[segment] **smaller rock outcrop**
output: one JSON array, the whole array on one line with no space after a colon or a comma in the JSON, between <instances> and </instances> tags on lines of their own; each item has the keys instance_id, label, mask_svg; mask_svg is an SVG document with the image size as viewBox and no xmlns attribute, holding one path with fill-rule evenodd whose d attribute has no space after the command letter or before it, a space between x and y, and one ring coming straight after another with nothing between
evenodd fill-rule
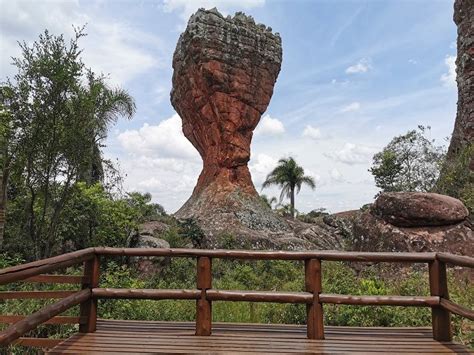
<instances>
[{"instance_id":1,"label":"smaller rock outcrop","mask_svg":"<svg viewBox=\"0 0 474 355\"><path fill-rule=\"evenodd\" d=\"M414 227L437 226L444 226L458 223L463 221L468 217L469 213L467 209L460 200L444 195L433 193L407 192L398 192L396 193L384 193L379 196L375 202L373 208L374 214L380 217L387 222L398 227Z\"/></svg>"},{"instance_id":2,"label":"smaller rock outcrop","mask_svg":"<svg viewBox=\"0 0 474 355\"><path fill-rule=\"evenodd\" d=\"M376 200L374 204L362 210L347 211L324 217L324 222L330 226L338 226L345 242L345 249L361 251L412 252L420 252L441 251L464 255L472 255L474 251L474 234L471 222L468 218L468 212L465 206L458 200L448 196L431 193L383 193Z\"/></svg>"},{"instance_id":3,"label":"smaller rock outcrop","mask_svg":"<svg viewBox=\"0 0 474 355\"><path fill-rule=\"evenodd\" d=\"M130 247L137 248L170 248L170 244L165 240L155 237L154 235L160 234L169 229L169 226L161 222L151 221L152 222L147 222L141 225L136 233L131 236L128 243ZM130 262L141 274L143 276L151 275L155 273L169 262L169 258L161 257L131 257Z\"/></svg>"}]
</instances>

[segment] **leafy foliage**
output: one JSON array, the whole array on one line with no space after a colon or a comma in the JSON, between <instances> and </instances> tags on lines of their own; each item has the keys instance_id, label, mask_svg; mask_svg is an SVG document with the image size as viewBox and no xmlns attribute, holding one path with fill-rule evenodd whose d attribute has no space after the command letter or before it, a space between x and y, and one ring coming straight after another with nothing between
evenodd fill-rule
<instances>
[{"instance_id":1,"label":"leafy foliage","mask_svg":"<svg viewBox=\"0 0 474 355\"><path fill-rule=\"evenodd\" d=\"M71 219L71 205L83 203L88 208L99 205L91 202L99 193L93 189L87 192L79 183L84 182L88 187L102 181L110 163L102 158L101 150L109 126L122 116L131 118L135 111L134 99L124 89L107 87L105 76L97 76L82 63L78 40L84 36L83 29L77 29L74 37L68 44L62 35L54 36L46 30L32 46L21 43L22 56L13 60L17 70L13 83L9 80L3 85L1 99L2 141L8 142L6 150L2 153L2 205L4 209L8 198L7 223L5 233L6 247L20 247L32 259L46 257L58 252L62 248L65 236L75 225L77 238L90 234L96 223L95 219L84 221L78 210L75 217L85 222L81 225ZM87 244L89 240L84 240L79 244ZM69 217L65 214L69 208ZM118 204L111 203L115 208Z\"/></svg>"},{"instance_id":2,"label":"leafy foliage","mask_svg":"<svg viewBox=\"0 0 474 355\"><path fill-rule=\"evenodd\" d=\"M273 197L268 197L268 196L264 194L260 194L260 198L262 202L263 202L265 206L269 207L270 209L274 206L272 205L277 203L277 201L276 197L272 196Z\"/></svg>"},{"instance_id":3,"label":"leafy foliage","mask_svg":"<svg viewBox=\"0 0 474 355\"><path fill-rule=\"evenodd\" d=\"M431 191L436 184L445 155L445 148L441 146L436 146L433 140L428 139L425 135L429 132L430 127L419 126L417 130L412 130L403 135L398 136L393 138L391 142L380 152L374 155L373 160L373 165L369 170L375 178L376 186L380 188L385 192L412 191L419 191L426 192Z\"/></svg>"},{"instance_id":4,"label":"leafy foliage","mask_svg":"<svg viewBox=\"0 0 474 355\"><path fill-rule=\"evenodd\" d=\"M199 226L196 220L192 218L189 218L181 220L177 220L173 218L168 218L167 222L169 226L169 228L164 234L159 236L168 242L172 248L180 248L187 247L191 246L195 248L199 248L203 246L203 243L205 235L203 231Z\"/></svg>"},{"instance_id":5,"label":"leafy foliage","mask_svg":"<svg viewBox=\"0 0 474 355\"><path fill-rule=\"evenodd\" d=\"M446 161L436 187L436 191L459 199L466 205L472 214L474 211L474 170L469 167L474 161L474 144L472 143L461 150L452 161Z\"/></svg>"},{"instance_id":6,"label":"leafy foliage","mask_svg":"<svg viewBox=\"0 0 474 355\"><path fill-rule=\"evenodd\" d=\"M278 165L274 170L267 175L266 179L262 185L262 189L274 185L279 186L282 190L280 196L280 203L285 197L290 198L291 216L294 217L295 213L295 190L298 194L303 184L305 184L314 189L316 185L313 178L304 174L304 169L296 163L296 161L291 157L287 158L283 158L279 160Z\"/></svg>"}]
</instances>

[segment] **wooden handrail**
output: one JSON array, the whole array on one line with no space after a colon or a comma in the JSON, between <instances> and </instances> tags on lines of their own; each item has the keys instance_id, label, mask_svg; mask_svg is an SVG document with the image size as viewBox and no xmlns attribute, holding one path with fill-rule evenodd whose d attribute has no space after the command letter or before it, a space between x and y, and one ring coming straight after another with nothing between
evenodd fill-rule
<instances>
[{"instance_id":1,"label":"wooden handrail","mask_svg":"<svg viewBox=\"0 0 474 355\"><path fill-rule=\"evenodd\" d=\"M474 258L443 253L387 253L365 252L315 251L293 252L287 251L229 250L117 248L90 248L26 264L0 270L0 285L17 281L38 282L81 283L83 291L10 291L0 292L0 299L39 298L51 298L66 297L61 300L29 316L3 316L3 320L13 324L0 334L0 345L10 344L30 330L43 323L53 323L58 324L80 322L80 332L94 332L96 327L98 299L167 299L196 300L196 335L211 335L212 302L219 301L275 302L290 303L301 303L307 305L307 333L309 339L324 339L323 304L374 305L432 307L433 339L445 341L452 339L450 314L454 313L473 320L474 312L450 301L447 286L446 263L458 266L474 268ZM322 261L427 263L429 267L430 296L395 296L341 295L322 293ZM196 289L175 289L171 290L99 288L100 256L192 257L197 259L197 282ZM305 292L287 292L240 290L220 290L212 289L212 258L259 260L293 260L305 262ZM43 273L84 262L84 274L80 276L58 275L43 275ZM76 304L81 304L80 317L54 317Z\"/></svg>"},{"instance_id":2,"label":"wooden handrail","mask_svg":"<svg viewBox=\"0 0 474 355\"><path fill-rule=\"evenodd\" d=\"M456 314L474 321L474 311L471 310L457 304L449 300L442 298L440 300L440 306L444 308L446 310Z\"/></svg>"},{"instance_id":3,"label":"wooden handrail","mask_svg":"<svg viewBox=\"0 0 474 355\"><path fill-rule=\"evenodd\" d=\"M0 285L23 280L47 272L55 271L62 268L78 264L94 257L94 248L89 248L58 256L40 260L16 266L10 267L0 270Z\"/></svg>"},{"instance_id":4,"label":"wooden handrail","mask_svg":"<svg viewBox=\"0 0 474 355\"><path fill-rule=\"evenodd\" d=\"M435 296L368 296L364 295L362 296L350 295L328 294L320 294L320 299L321 303L334 304L357 305L372 305L376 306L383 305L395 306L430 307L439 306L440 302L440 298Z\"/></svg>"},{"instance_id":5,"label":"wooden handrail","mask_svg":"<svg viewBox=\"0 0 474 355\"><path fill-rule=\"evenodd\" d=\"M75 275L65 275L49 274L51 275L45 274L42 274L34 276L21 280L22 282L39 283L47 283L70 284L80 284L84 282L88 282L87 278L83 276Z\"/></svg>"},{"instance_id":6,"label":"wooden handrail","mask_svg":"<svg viewBox=\"0 0 474 355\"><path fill-rule=\"evenodd\" d=\"M166 257L203 257L225 259L267 260L299 260L316 259L330 261L378 262L394 262L423 263L435 260L437 254L432 252L424 253L416 253L402 252L398 253L390 252L351 252L331 251L327 250L321 251L270 251L248 250L227 250L217 249L213 250L176 248L119 248L99 247L95 249L96 254L101 255L129 256Z\"/></svg>"},{"instance_id":7,"label":"wooden handrail","mask_svg":"<svg viewBox=\"0 0 474 355\"><path fill-rule=\"evenodd\" d=\"M92 288L92 297L104 299L152 299L156 300L175 299L191 299L198 300L201 296L201 290L171 289L162 289L158 290L154 289L127 289L105 288Z\"/></svg>"},{"instance_id":8,"label":"wooden handrail","mask_svg":"<svg viewBox=\"0 0 474 355\"><path fill-rule=\"evenodd\" d=\"M42 323L45 324L80 324L84 322L85 320L80 317L70 316L56 316ZM0 315L0 323L12 324L26 318L28 316L18 315Z\"/></svg>"},{"instance_id":9,"label":"wooden handrail","mask_svg":"<svg viewBox=\"0 0 474 355\"><path fill-rule=\"evenodd\" d=\"M54 291L4 291L0 292L0 300L9 299L58 299L66 297L72 295L77 291L63 290Z\"/></svg>"},{"instance_id":10,"label":"wooden handrail","mask_svg":"<svg viewBox=\"0 0 474 355\"><path fill-rule=\"evenodd\" d=\"M292 303L312 303L313 299L313 294L308 292L281 292L259 291L226 290L211 290L213 289L207 291L206 295L208 300L215 301L235 301L258 302Z\"/></svg>"},{"instance_id":11,"label":"wooden handrail","mask_svg":"<svg viewBox=\"0 0 474 355\"><path fill-rule=\"evenodd\" d=\"M5 330L0 333L0 346L6 346L26 333L34 329L39 325L59 314L72 307L85 301L91 297L91 291L88 289L82 290L42 309L11 325Z\"/></svg>"},{"instance_id":12,"label":"wooden handrail","mask_svg":"<svg viewBox=\"0 0 474 355\"><path fill-rule=\"evenodd\" d=\"M474 268L474 258L466 256L457 255L446 253L436 253L436 258L441 261L447 263L457 266L467 267L472 268Z\"/></svg>"}]
</instances>

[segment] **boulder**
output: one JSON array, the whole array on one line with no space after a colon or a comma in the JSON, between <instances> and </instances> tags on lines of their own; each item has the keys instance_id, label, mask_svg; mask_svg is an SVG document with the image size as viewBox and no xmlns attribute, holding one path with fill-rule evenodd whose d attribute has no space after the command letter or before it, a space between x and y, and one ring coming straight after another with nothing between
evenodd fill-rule
<instances>
[{"instance_id":1,"label":"boulder","mask_svg":"<svg viewBox=\"0 0 474 355\"><path fill-rule=\"evenodd\" d=\"M444 195L433 193L409 192L400 192L396 193L382 193L376 200L372 209L373 213L392 225L403 227L444 226L454 224L464 221L469 214L467 209L460 200Z\"/></svg>"},{"instance_id":2,"label":"boulder","mask_svg":"<svg viewBox=\"0 0 474 355\"><path fill-rule=\"evenodd\" d=\"M137 248L170 248L170 247L169 243L165 240L148 235L139 235L137 239L137 241L134 247Z\"/></svg>"},{"instance_id":3,"label":"boulder","mask_svg":"<svg viewBox=\"0 0 474 355\"><path fill-rule=\"evenodd\" d=\"M407 227L399 227L389 223L368 211L361 211L346 222L352 223L351 235L347 239L350 250L378 252L448 252L463 255L474 255L474 234L471 226L467 220L456 224L441 226Z\"/></svg>"},{"instance_id":4,"label":"boulder","mask_svg":"<svg viewBox=\"0 0 474 355\"><path fill-rule=\"evenodd\" d=\"M163 222L157 221L149 221L141 224L138 229L138 235L147 235L157 237L161 236L164 233L170 229L169 225Z\"/></svg>"},{"instance_id":5,"label":"boulder","mask_svg":"<svg viewBox=\"0 0 474 355\"><path fill-rule=\"evenodd\" d=\"M161 257L130 257L130 263L135 266L142 276L147 276L152 275L159 271L161 268L169 263L169 258ZM132 243L131 247L138 248L171 248L168 242L162 239L154 237L150 235L144 235L136 234L132 239Z\"/></svg>"}]
</instances>

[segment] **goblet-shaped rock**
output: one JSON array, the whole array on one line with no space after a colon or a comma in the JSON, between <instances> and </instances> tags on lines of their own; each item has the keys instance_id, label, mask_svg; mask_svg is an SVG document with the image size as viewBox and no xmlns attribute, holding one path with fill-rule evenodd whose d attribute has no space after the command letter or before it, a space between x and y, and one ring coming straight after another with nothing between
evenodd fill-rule
<instances>
[{"instance_id":1,"label":"goblet-shaped rock","mask_svg":"<svg viewBox=\"0 0 474 355\"><path fill-rule=\"evenodd\" d=\"M259 197L252 182L247 165L250 158L250 146L253 132L270 101L275 83L281 67L282 51L280 36L264 25L256 24L253 18L242 13L236 13L234 17L224 17L216 9L208 10L199 9L190 19L186 29L180 37L173 58L173 88L171 94L171 103L182 119L184 134L199 152L203 160L203 168L192 196L177 213L177 217L200 217L209 215L209 209L223 213L239 213L242 209L253 210L263 208L254 200Z\"/></svg>"}]
</instances>

